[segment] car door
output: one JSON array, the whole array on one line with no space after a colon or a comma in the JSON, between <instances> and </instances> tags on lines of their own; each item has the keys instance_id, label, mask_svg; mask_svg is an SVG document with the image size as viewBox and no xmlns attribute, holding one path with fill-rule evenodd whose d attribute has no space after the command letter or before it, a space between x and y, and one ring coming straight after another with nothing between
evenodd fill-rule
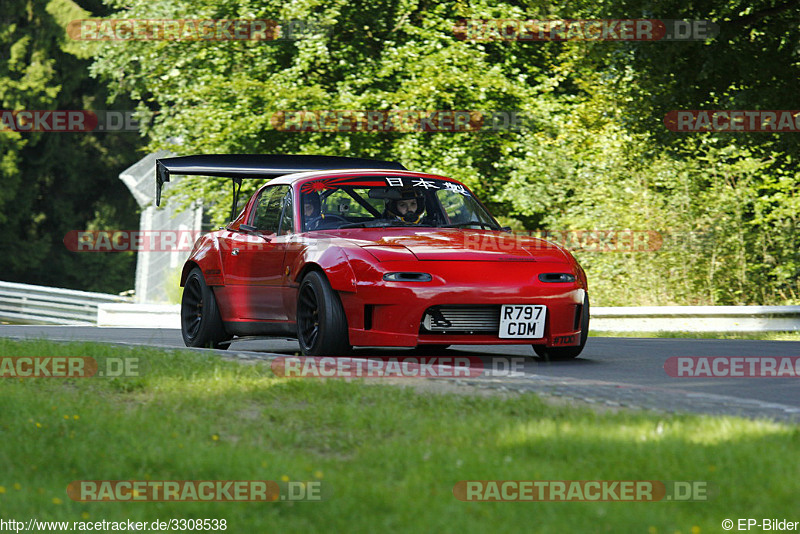
<instances>
[{"instance_id":1,"label":"car door","mask_svg":"<svg viewBox=\"0 0 800 534\"><path fill-rule=\"evenodd\" d=\"M281 230L281 224L284 219L283 212L288 200L291 205L291 191L288 185L269 186L262 190L257 199L247 225L255 227L255 231L247 231L241 230L233 234L224 256L226 282L239 296L238 300L242 305L239 315L242 319L264 321L287 321L287 315L284 309L281 289L283 278L283 263L287 238L291 232Z\"/></svg>"}]
</instances>

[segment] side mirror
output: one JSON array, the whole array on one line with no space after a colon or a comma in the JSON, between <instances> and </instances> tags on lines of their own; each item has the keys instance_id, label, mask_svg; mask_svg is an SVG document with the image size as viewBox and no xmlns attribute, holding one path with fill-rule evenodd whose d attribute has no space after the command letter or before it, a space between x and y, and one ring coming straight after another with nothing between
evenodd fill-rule
<instances>
[{"instance_id":1,"label":"side mirror","mask_svg":"<svg viewBox=\"0 0 800 534\"><path fill-rule=\"evenodd\" d=\"M255 226L244 224L240 224L239 229L241 232L254 235L263 239L267 242L270 242L270 238L259 232Z\"/></svg>"}]
</instances>

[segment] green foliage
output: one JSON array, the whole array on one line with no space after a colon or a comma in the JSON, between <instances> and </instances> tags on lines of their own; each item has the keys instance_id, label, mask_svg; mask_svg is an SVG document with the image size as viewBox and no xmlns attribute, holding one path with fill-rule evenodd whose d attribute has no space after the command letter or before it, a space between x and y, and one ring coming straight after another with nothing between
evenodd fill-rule
<instances>
[{"instance_id":1,"label":"green foliage","mask_svg":"<svg viewBox=\"0 0 800 534\"><path fill-rule=\"evenodd\" d=\"M69 253L62 242L67 232L92 227L106 229L136 229L138 225L137 207L126 188L117 178L118 173L137 159L135 148L142 143L136 134L32 132L0 131L0 181L0 220L4 230L0 236L0 249L7 252L0 257L0 270L6 280L99 291L120 292L133 286L134 257L131 253L109 254ZM105 88L88 78L89 49L66 37L65 26L69 20L85 17L89 14L70 0L34 1L11 0L3 4L4 22L0 36L0 108L7 110L68 110L105 109ZM126 98L119 105L130 106Z\"/></svg>"},{"instance_id":2,"label":"green foliage","mask_svg":"<svg viewBox=\"0 0 800 534\"><path fill-rule=\"evenodd\" d=\"M524 8L509 2L423 2L408 0L365 2L300 0L289 4L269 0L184 1L113 0L114 18L215 18L298 19L331 25L332 31L296 41L133 41L100 43L91 73L108 83L113 96L137 99L142 115L154 118L147 132L150 150L165 148L182 153L313 153L399 160L409 168L453 176L467 183L503 220L528 229L629 229L661 232L665 241L658 251L630 253L576 253L587 268L595 304L748 304L799 302L798 210L797 137L790 134L680 134L666 131L662 117L673 109L793 109L798 76L797 47L800 37L795 9L773 8L768 2L660 3L620 0L558 4L535 2ZM458 40L452 29L457 18L504 19L680 18L717 20L723 31L715 40L691 42L503 42ZM274 114L288 110L519 110L531 118L525 131L450 133L285 132L275 128ZM227 217L229 189L221 180L190 179L167 189L167 200L203 198L217 223ZM251 193L257 184L247 183L242 194Z\"/></svg>"}]
</instances>

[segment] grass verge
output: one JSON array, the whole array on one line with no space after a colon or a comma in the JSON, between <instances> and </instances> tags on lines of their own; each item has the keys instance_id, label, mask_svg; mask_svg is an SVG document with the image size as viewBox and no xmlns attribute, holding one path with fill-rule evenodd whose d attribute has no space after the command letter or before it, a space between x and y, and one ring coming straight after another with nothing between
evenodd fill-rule
<instances>
[{"instance_id":1,"label":"grass verge","mask_svg":"<svg viewBox=\"0 0 800 534\"><path fill-rule=\"evenodd\" d=\"M276 378L264 364L248 365L194 352L46 342L19 342L0 339L0 356L90 356L105 370L107 358L137 358L139 376L78 378L4 378L0 391L0 462L0 507L2 519L80 521L151 521L175 518L226 519L228 532L329 531L560 532L718 532L725 518L796 518L800 435L796 426L726 417L672 416L635 412L599 413L586 409L546 405L533 394L515 394L510 397L421 393L405 388L330 380ZM465 503L454 498L453 487L460 480L629 480L708 481L718 493L704 502L583 502ZM65 487L73 480L233 480L320 481L327 500L320 502L233 503L149 502L75 502L67 497Z\"/></svg>"}]
</instances>

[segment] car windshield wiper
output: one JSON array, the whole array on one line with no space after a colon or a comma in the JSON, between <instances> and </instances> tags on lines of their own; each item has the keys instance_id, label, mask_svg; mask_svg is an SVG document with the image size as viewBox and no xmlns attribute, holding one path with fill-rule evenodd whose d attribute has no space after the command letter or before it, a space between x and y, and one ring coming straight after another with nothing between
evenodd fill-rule
<instances>
[{"instance_id":1,"label":"car windshield wiper","mask_svg":"<svg viewBox=\"0 0 800 534\"><path fill-rule=\"evenodd\" d=\"M461 228L469 226L477 225L491 230L498 230L494 226L488 223L481 222L477 221L471 221L469 222L465 222L442 225L439 227L446 228Z\"/></svg>"}]
</instances>

